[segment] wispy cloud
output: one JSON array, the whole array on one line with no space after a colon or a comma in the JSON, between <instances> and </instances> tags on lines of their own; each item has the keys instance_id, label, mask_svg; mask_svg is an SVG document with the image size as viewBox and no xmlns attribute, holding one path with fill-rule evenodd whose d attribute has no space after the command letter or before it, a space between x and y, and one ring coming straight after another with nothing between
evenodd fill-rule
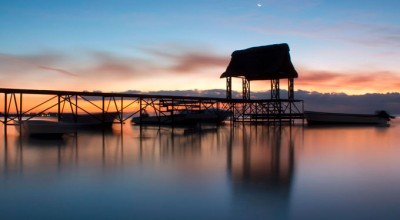
<instances>
[{"instance_id":1,"label":"wispy cloud","mask_svg":"<svg viewBox=\"0 0 400 220\"><path fill-rule=\"evenodd\" d=\"M162 77L167 75L182 74L190 75L193 74L197 74L206 69L218 67L222 70L226 67L229 62L230 57L219 55L212 52L196 52L198 51L202 51L199 47L196 51L183 45L175 45L173 49L157 48L141 48L139 49L147 55L146 58L131 56L122 56L104 51L95 51L89 52L92 62L81 68L75 70L82 78L95 78L99 80L103 78L110 78L111 76L115 79L135 79L139 80L144 78L155 77ZM216 73L216 77L218 77L220 73ZM172 52L165 52L167 51L174 51Z\"/></svg>"},{"instance_id":2,"label":"wispy cloud","mask_svg":"<svg viewBox=\"0 0 400 220\"><path fill-rule=\"evenodd\" d=\"M184 45L174 44L169 45L163 45L159 48L140 48L145 52L157 57L158 58L165 61L168 61L169 65L164 66L165 70L175 73L182 73L189 74L195 72L196 70L209 68L216 67L225 67L228 65L230 57L225 56L217 54L211 50L208 50L200 46L195 48ZM171 52L165 52L167 51L173 51Z\"/></svg>"},{"instance_id":3,"label":"wispy cloud","mask_svg":"<svg viewBox=\"0 0 400 220\"><path fill-rule=\"evenodd\" d=\"M296 82L297 86L308 88L314 88L318 91L336 91L339 87L342 91L363 92L369 90L373 90L383 92L399 92L400 73L398 72L387 71L383 70L379 71L367 71L369 70L361 71L348 71L338 72L322 70L316 70L305 68L299 68L300 75Z\"/></svg>"},{"instance_id":4,"label":"wispy cloud","mask_svg":"<svg viewBox=\"0 0 400 220\"><path fill-rule=\"evenodd\" d=\"M225 67L227 66L229 62L229 58L215 55L214 54L198 53L186 53L188 54L183 53L173 59L175 64L168 68L172 71L179 73L190 73L197 70L202 69L213 67Z\"/></svg>"},{"instance_id":5,"label":"wispy cloud","mask_svg":"<svg viewBox=\"0 0 400 220\"><path fill-rule=\"evenodd\" d=\"M0 54L0 75L3 71L5 72L10 71L14 74L27 75L27 72L34 70L44 70L71 76L77 76L69 71L59 68L52 67L66 58L65 56L59 53L48 52L48 53L33 54L25 55L20 55Z\"/></svg>"},{"instance_id":6,"label":"wispy cloud","mask_svg":"<svg viewBox=\"0 0 400 220\"><path fill-rule=\"evenodd\" d=\"M69 72L65 70L60 69L46 66L38 66L38 68L45 70L55 71L56 72L67 75L72 76L77 76L76 74Z\"/></svg>"},{"instance_id":7,"label":"wispy cloud","mask_svg":"<svg viewBox=\"0 0 400 220\"><path fill-rule=\"evenodd\" d=\"M47 72L46 76L53 72L65 76L59 80L57 85L50 81L37 81L42 87L51 88L62 85L69 89L78 85L85 89L97 89L101 86L110 89L114 86L121 85L128 86L132 81L132 87L141 85L141 89L154 79L158 83L164 80L171 86L182 85L182 83L193 81L193 86L200 85L192 80L193 76L201 76L205 81L217 79L229 63L230 56L218 54L211 49L192 47L185 45L176 44L162 47L140 48L142 57L116 54L105 51L89 51L85 54L89 59L82 63L65 54L42 53L18 56L14 55L0 54L0 76L4 85L13 80L14 84L20 83L15 76L22 76L30 79L29 86L33 84L41 70ZM383 69L372 70L364 69L344 71L321 70L299 66L301 67L296 67L299 73L299 77L295 82L296 88L318 91L340 91L355 94L362 94L370 91L385 92L395 92L400 90L400 72L391 71ZM68 66L68 68L58 68L58 66ZM211 73L204 77L204 72Z\"/></svg>"},{"instance_id":8,"label":"wispy cloud","mask_svg":"<svg viewBox=\"0 0 400 220\"><path fill-rule=\"evenodd\" d=\"M68 89L72 87L76 88L93 89L99 86L110 88L114 85L127 85L131 82L137 85L143 86L144 80L148 84L150 79L159 80L164 79L172 85L182 83L182 80L189 80L190 76L202 74L210 70L210 74L215 74L215 80L229 63L229 56L221 55L214 53L212 49L205 50L204 47L196 46L192 47L182 44L167 44L163 46L155 48L140 48L140 54L125 55L117 54L109 51L87 50L80 54L83 61L68 54L45 52L35 54L23 55L0 54L0 77L4 83L11 85L20 83L15 76L19 76L29 80L19 85L30 87L34 84L33 81L38 80L37 87L48 88L60 87L61 83ZM50 72L63 75L67 78L59 78L57 85L48 81ZM222 69L214 72L216 67ZM180 75L175 78L174 75Z\"/></svg>"},{"instance_id":9,"label":"wispy cloud","mask_svg":"<svg viewBox=\"0 0 400 220\"><path fill-rule=\"evenodd\" d=\"M89 51L88 54L91 61L86 63L83 67L76 69L80 77L85 78L90 78L99 80L111 78L115 80L128 79L139 77L145 73L141 71L146 65L146 61L139 59L139 58L117 55L113 53L105 51Z\"/></svg>"}]
</instances>

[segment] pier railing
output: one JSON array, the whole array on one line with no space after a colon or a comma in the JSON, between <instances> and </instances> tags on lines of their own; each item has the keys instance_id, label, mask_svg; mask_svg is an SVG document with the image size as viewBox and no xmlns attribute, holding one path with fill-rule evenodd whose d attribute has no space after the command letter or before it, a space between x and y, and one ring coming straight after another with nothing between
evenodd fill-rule
<instances>
[{"instance_id":1,"label":"pier railing","mask_svg":"<svg viewBox=\"0 0 400 220\"><path fill-rule=\"evenodd\" d=\"M49 116L56 117L60 120L61 115L68 113L77 119L79 115L84 114L92 116L104 124L108 113L115 113L116 117L114 123L123 123L129 120L133 117L141 117L144 113L159 117L167 116L171 116L185 110L203 110L228 111L232 114L230 118L231 122L259 122L272 123L291 122L296 119L302 119L304 108L303 100L283 99L273 100L269 99L255 100L232 99L205 97L179 96L120 93L85 92L45 90L15 89L0 88L0 105L4 109L1 113L0 122L7 126L18 124L25 120L30 120L36 117L43 116Z\"/></svg>"}]
</instances>

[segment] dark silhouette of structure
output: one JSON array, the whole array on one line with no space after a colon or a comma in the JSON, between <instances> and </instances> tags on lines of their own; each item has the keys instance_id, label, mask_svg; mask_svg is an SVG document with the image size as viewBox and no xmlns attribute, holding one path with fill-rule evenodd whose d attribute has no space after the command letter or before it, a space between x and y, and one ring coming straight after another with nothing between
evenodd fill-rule
<instances>
[{"instance_id":1,"label":"dark silhouette of structure","mask_svg":"<svg viewBox=\"0 0 400 220\"><path fill-rule=\"evenodd\" d=\"M288 99L294 99L294 78L299 77L291 61L289 51L289 46L285 43L283 44L279 44L256 47L249 48L247 49L234 51L232 54L232 58L225 72L221 76L220 78L226 78L227 82L227 97L228 99L232 98L232 77L238 77L242 78L243 92L243 99L250 99L250 81L257 80L271 80L271 99L280 99L280 79L288 79Z\"/></svg>"},{"instance_id":2,"label":"dark silhouette of structure","mask_svg":"<svg viewBox=\"0 0 400 220\"><path fill-rule=\"evenodd\" d=\"M291 61L289 51L289 46L285 43L281 44L277 44L264 46L254 47L242 50L233 51L231 60L225 72L219 78L226 78L226 99L232 99L232 77L237 77L242 78L242 88L243 100L250 100L250 82L256 80L271 80L270 98L270 102L268 102L268 109L260 115L258 113L254 113L251 108L249 114L259 119L264 117L268 117L268 123L270 118L278 119L279 123L284 118L282 115L287 113L291 116L298 117L298 115L293 114L291 107L293 107L294 101L294 78L298 78L298 74ZM280 79L288 79L288 95L287 100L281 99L280 94ZM284 102L286 102L290 109L289 112L285 112L284 106ZM247 110L247 106L243 106L243 115L245 115Z\"/></svg>"}]
</instances>

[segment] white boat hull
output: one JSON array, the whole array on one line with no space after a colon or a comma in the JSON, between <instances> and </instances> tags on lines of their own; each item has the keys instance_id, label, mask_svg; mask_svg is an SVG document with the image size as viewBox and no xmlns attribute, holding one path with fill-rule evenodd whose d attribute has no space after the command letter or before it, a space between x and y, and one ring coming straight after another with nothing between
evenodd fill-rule
<instances>
[{"instance_id":1,"label":"white boat hull","mask_svg":"<svg viewBox=\"0 0 400 220\"><path fill-rule=\"evenodd\" d=\"M132 118L132 122L136 124L148 124L169 125L173 124L176 125L193 125L201 123L217 123L215 124L221 123L227 119L231 115L229 111L217 110L204 110L196 111L190 110L192 111L183 111L178 114L171 116L152 116L136 117Z\"/></svg>"},{"instance_id":2,"label":"white boat hull","mask_svg":"<svg viewBox=\"0 0 400 220\"><path fill-rule=\"evenodd\" d=\"M25 134L29 136L36 136L49 137L62 136L63 134L76 132L77 128L76 125L77 124L52 121L44 120L30 120L26 121L23 121L20 128L22 134Z\"/></svg>"},{"instance_id":3,"label":"white boat hull","mask_svg":"<svg viewBox=\"0 0 400 220\"><path fill-rule=\"evenodd\" d=\"M60 116L60 120L61 122L72 123L76 123L80 125L81 126L86 125L90 126L91 125L112 125L118 114L117 112L108 112L104 113L99 113L85 114L81 114L75 115L71 113L62 113Z\"/></svg>"},{"instance_id":4,"label":"white boat hull","mask_svg":"<svg viewBox=\"0 0 400 220\"><path fill-rule=\"evenodd\" d=\"M177 115L175 116L152 116L140 117L136 117L132 118L132 122L136 124L158 125L182 124L184 119L184 118Z\"/></svg>"},{"instance_id":5,"label":"white boat hull","mask_svg":"<svg viewBox=\"0 0 400 220\"><path fill-rule=\"evenodd\" d=\"M354 124L365 125L369 124L382 125L387 125L390 120L389 118L376 114L373 115L369 114L353 114L337 113L315 112L305 111L304 114L308 124Z\"/></svg>"}]
</instances>

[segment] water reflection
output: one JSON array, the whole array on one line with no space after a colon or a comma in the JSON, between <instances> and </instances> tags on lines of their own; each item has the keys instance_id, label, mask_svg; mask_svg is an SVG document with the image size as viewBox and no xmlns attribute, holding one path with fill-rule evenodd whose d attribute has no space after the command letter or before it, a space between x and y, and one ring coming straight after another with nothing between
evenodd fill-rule
<instances>
[{"instance_id":1,"label":"water reflection","mask_svg":"<svg viewBox=\"0 0 400 220\"><path fill-rule=\"evenodd\" d=\"M1 136L0 150L0 211L4 219L195 219L367 219L399 219L400 189L399 159L400 151L399 121L395 121L389 128L363 127L335 127L331 128L250 126L246 125L211 127L199 129L143 127L128 125L118 126L107 132L85 131L56 140L41 140L21 137L10 128L7 138Z\"/></svg>"},{"instance_id":2,"label":"water reflection","mask_svg":"<svg viewBox=\"0 0 400 220\"><path fill-rule=\"evenodd\" d=\"M276 127L254 126L247 126L231 133L230 143L228 147L228 168L232 180L233 188L234 215L240 219L256 219L260 218L283 219L287 219L289 212L289 204L291 187L295 165L294 146L294 142L292 138L292 133L294 129L298 130L298 128L292 127ZM238 143L241 139L242 144ZM249 207L252 207L249 213Z\"/></svg>"},{"instance_id":3,"label":"water reflection","mask_svg":"<svg viewBox=\"0 0 400 220\"><path fill-rule=\"evenodd\" d=\"M12 134L4 139L4 146L0 151L3 155L2 170L3 186L10 182L14 189L32 193L20 194L19 198L31 201L30 195L39 191L46 192L46 188L40 188L40 184L55 189L56 199L70 205L72 209L77 208L70 196L86 201L85 207L97 207L99 199L89 199L107 193L108 206L100 210L88 208L85 212L96 213L95 217L107 216L116 209L121 210L115 215L123 218L136 217L159 219L171 218L212 219L258 219L268 217L276 219L286 219L288 215L295 164L295 144L294 137L301 135L302 127L232 126L192 128L174 128L142 127L127 125L108 131L81 131L74 135L69 135L57 140L44 140L18 136ZM11 193L4 196L0 201L11 206L20 204ZM169 207L158 212L149 211L150 207L158 209L165 206ZM41 193L41 200L46 198L49 203L55 202L46 195ZM78 214L68 213L65 218L74 218ZM73 185L82 191L76 191L66 185ZM31 186L35 182L39 189ZM141 192L154 192L149 195ZM32 211L27 208L26 213Z\"/></svg>"},{"instance_id":4,"label":"water reflection","mask_svg":"<svg viewBox=\"0 0 400 220\"><path fill-rule=\"evenodd\" d=\"M4 156L4 172L10 174L15 171L22 172L38 172L54 170L67 166L71 166L78 163L79 160L83 162L87 159L81 157L81 153L85 151L87 147L99 147L93 151L105 153L108 139L113 139L120 140L120 136L107 131L101 131L97 132L91 131L85 131L72 135L67 135L62 138L56 139L46 139L34 138L26 136L10 135L10 137L4 139L4 146L3 150ZM110 145L118 148L122 143L114 143Z\"/></svg>"}]
</instances>

